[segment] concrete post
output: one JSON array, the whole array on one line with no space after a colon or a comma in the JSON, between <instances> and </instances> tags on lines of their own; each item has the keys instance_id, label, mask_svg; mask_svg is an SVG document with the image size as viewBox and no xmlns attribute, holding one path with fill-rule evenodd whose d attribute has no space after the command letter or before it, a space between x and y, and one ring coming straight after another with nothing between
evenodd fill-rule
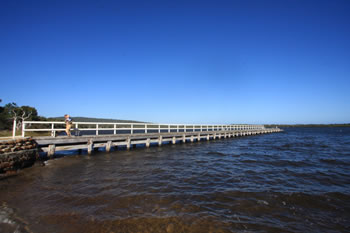
<instances>
[{"instance_id":1,"label":"concrete post","mask_svg":"<svg viewBox=\"0 0 350 233\"><path fill-rule=\"evenodd\" d=\"M149 148L150 146L150 138L147 138L146 143L146 147Z\"/></svg>"},{"instance_id":2,"label":"concrete post","mask_svg":"<svg viewBox=\"0 0 350 233\"><path fill-rule=\"evenodd\" d=\"M106 144L106 152L110 152L112 144L112 141L108 141Z\"/></svg>"},{"instance_id":3,"label":"concrete post","mask_svg":"<svg viewBox=\"0 0 350 233\"><path fill-rule=\"evenodd\" d=\"M131 146L131 140L129 136L126 140L126 146L127 150L129 150Z\"/></svg>"},{"instance_id":4,"label":"concrete post","mask_svg":"<svg viewBox=\"0 0 350 233\"><path fill-rule=\"evenodd\" d=\"M89 138L87 147L88 151L89 156L92 152L94 147L93 141L94 140L90 139Z\"/></svg>"},{"instance_id":5,"label":"concrete post","mask_svg":"<svg viewBox=\"0 0 350 233\"><path fill-rule=\"evenodd\" d=\"M160 135L158 139L158 145L161 146L162 144L162 136Z\"/></svg>"},{"instance_id":6,"label":"concrete post","mask_svg":"<svg viewBox=\"0 0 350 233\"><path fill-rule=\"evenodd\" d=\"M48 146L48 157L52 158L55 153L55 146L56 145L52 144Z\"/></svg>"}]
</instances>

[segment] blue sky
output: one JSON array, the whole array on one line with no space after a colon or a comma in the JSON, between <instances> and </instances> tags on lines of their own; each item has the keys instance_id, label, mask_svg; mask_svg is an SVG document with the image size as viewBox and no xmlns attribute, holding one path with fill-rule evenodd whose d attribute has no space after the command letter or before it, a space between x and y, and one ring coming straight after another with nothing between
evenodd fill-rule
<instances>
[{"instance_id":1,"label":"blue sky","mask_svg":"<svg viewBox=\"0 0 350 233\"><path fill-rule=\"evenodd\" d=\"M1 81L0 96L4 103L15 102L20 105L35 106L42 116L60 116L68 112L73 116L84 116L123 119L143 120L153 122L176 123L339 123L350 122L350 0L310 1L305 0L267 1L260 0L234 1L90 1L29 1L1 0L0 5L0 77Z\"/></svg>"}]
</instances>

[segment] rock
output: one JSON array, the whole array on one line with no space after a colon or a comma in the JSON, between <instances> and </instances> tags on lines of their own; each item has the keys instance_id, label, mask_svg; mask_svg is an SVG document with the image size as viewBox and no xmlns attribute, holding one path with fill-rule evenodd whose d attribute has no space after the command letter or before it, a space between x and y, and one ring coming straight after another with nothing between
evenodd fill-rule
<instances>
[{"instance_id":1,"label":"rock","mask_svg":"<svg viewBox=\"0 0 350 233\"><path fill-rule=\"evenodd\" d=\"M6 175L16 175L17 173L17 171L15 170L7 170L6 173Z\"/></svg>"}]
</instances>

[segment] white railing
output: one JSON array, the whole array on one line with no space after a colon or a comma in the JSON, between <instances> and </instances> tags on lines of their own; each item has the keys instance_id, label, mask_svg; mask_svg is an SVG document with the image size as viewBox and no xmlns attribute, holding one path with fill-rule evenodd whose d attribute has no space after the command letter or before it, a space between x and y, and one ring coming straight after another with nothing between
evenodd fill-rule
<instances>
[{"instance_id":1,"label":"white railing","mask_svg":"<svg viewBox=\"0 0 350 233\"><path fill-rule=\"evenodd\" d=\"M77 130L78 131L90 131L94 132L98 135L104 131L111 131L107 134L103 133L105 135L144 133L189 132L223 131L222 130L230 131L253 130L263 129L266 128L262 125L245 125L241 124L237 125L215 125L193 124L165 124L143 123L123 123L101 122L73 122L71 131ZM65 122L32 121L24 121L22 125L22 137L25 137L26 132L51 132L51 136L55 138L57 130L58 132L65 131ZM42 127L44 126L47 128L38 128L38 124ZM58 126L63 128L57 128ZM37 124L37 128L35 127Z\"/></svg>"}]
</instances>

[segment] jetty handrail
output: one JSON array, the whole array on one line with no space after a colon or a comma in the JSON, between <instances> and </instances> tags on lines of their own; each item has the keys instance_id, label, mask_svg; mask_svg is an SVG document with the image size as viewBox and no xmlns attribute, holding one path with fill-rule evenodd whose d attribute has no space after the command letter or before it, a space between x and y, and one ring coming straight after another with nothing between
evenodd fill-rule
<instances>
[{"instance_id":1,"label":"jetty handrail","mask_svg":"<svg viewBox=\"0 0 350 233\"><path fill-rule=\"evenodd\" d=\"M231 131L254 130L260 130L265 129L264 125L240 124L228 124L223 125L217 124L171 124L155 123L127 122L77 122L73 121L73 125L71 130L88 131L95 131L97 136L101 131L113 131L112 135L116 135L118 131L128 131L129 134L133 134L140 131L146 133L157 131L158 133L173 132L195 132L218 131L222 130ZM57 131L64 131L66 128L55 128L55 126L64 126L66 122L60 121L23 121L22 126L22 137L25 137L25 132L51 132L51 136L55 137ZM50 128L30 128L26 126L32 126L33 125L50 125ZM88 125L93 127L91 128L78 127L83 125ZM114 127L105 128L106 124ZM118 134L125 134L125 132L119 132Z\"/></svg>"}]
</instances>

